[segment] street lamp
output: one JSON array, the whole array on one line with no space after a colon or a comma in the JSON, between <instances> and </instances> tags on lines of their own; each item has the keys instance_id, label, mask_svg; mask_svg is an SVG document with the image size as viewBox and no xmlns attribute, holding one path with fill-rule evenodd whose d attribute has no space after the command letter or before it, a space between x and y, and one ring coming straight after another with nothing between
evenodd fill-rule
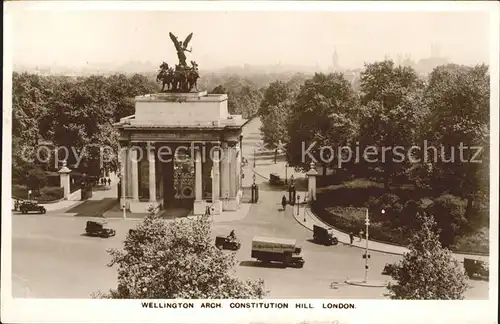
<instances>
[{"instance_id":1,"label":"street lamp","mask_svg":"<svg viewBox=\"0 0 500 324\"><path fill-rule=\"evenodd\" d=\"M300 199L300 195L297 195L297 216L299 216Z\"/></svg>"},{"instance_id":2,"label":"street lamp","mask_svg":"<svg viewBox=\"0 0 500 324\"><path fill-rule=\"evenodd\" d=\"M288 183L287 176L287 171L289 164L288 166L288 162L286 162L285 165L285 185L289 184Z\"/></svg>"},{"instance_id":3,"label":"street lamp","mask_svg":"<svg viewBox=\"0 0 500 324\"><path fill-rule=\"evenodd\" d=\"M365 234L365 257L364 255L365 261L365 273L364 282L366 283L368 280L368 267L369 269L368 262L369 257L368 253L369 235L369 225L370 225L368 208L366 208L365 213L366 211L365 218L365 227L366 225ZM385 214L385 210L383 208L380 213Z\"/></svg>"},{"instance_id":4,"label":"street lamp","mask_svg":"<svg viewBox=\"0 0 500 324\"><path fill-rule=\"evenodd\" d=\"M304 212L303 210L304 218L304 222L306 222L306 210L305 210L306 208L304 207ZM305 194L304 199L304 204L306 203L307 199L307 194Z\"/></svg>"},{"instance_id":5,"label":"street lamp","mask_svg":"<svg viewBox=\"0 0 500 324\"><path fill-rule=\"evenodd\" d=\"M255 169L256 165L256 152L254 148L253 153L254 161L253 166Z\"/></svg>"}]
</instances>

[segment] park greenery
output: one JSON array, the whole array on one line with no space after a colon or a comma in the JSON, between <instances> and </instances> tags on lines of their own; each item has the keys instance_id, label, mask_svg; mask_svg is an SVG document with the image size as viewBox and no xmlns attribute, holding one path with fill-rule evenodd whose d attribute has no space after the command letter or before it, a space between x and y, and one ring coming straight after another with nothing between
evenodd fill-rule
<instances>
[{"instance_id":1,"label":"park greenery","mask_svg":"<svg viewBox=\"0 0 500 324\"><path fill-rule=\"evenodd\" d=\"M112 260L108 266L118 266L118 287L106 293L99 292L93 297L102 298L125 299L226 299L243 298L247 299L262 298L267 294L262 280L242 280L235 276L234 271L236 265L235 253L228 253L214 246L211 234L211 223L206 215L192 220L187 219L170 222L166 222L152 213L144 218L143 222L130 231L125 240L123 250L109 250Z\"/></svg>"},{"instance_id":2,"label":"park greenery","mask_svg":"<svg viewBox=\"0 0 500 324\"><path fill-rule=\"evenodd\" d=\"M318 73L304 80L300 86L291 89L285 81L272 82L266 89L258 112L261 120L264 142L269 149L274 149L279 140L286 144L287 160L290 166L303 171L308 170L313 157L321 175L317 184L322 187L313 208L324 220L342 230L358 232L364 225L363 213L358 207L368 207L372 218L371 237L376 240L406 245L416 225L415 214L424 211L433 215L440 230L439 238L443 245L454 250L489 253L488 179L489 171L489 74L487 65L479 65L474 67L452 64L438 66L427 76L420 75L411 67L396 65L390 60L366 64L355 82L349 82L342 73ZM412 146L420 147L401 161L393 147L401 147L406 154ZM334 150L341 147L348 147L353 152L362 152L358 159L349 159L345 151ZM376 160L369 161L362 155L366 148L375 148ZM311 156L302 154L312 143L316 143L309 152ZM460 147L482 147L480 152L476 149L464 149L461 154ZM333 151L319 149L329 146ZM391 150L382 152L383 147Z\"/></svg>"},{"instance_id":3,"label":"park greenery","mask_svg":"<svg viewBox=\"0 0 500 324\"><path fill-rule=\"evenodd\" d=\"M433 215L440 230L439 238L445 247L466 252L488 252L489 244L488 182L489 170L489 71L485 64L472 67L452 64L437 67L427 76L418 75L415 70L386 60L366 64L359 77L350 81L341 73L293 74L259 73L240 75L233 73L202 73L197 88L214 93L228 93L228 109L231 114L241 114L245 118L260 117L264 142L269 149L274 149L280 141L285 144L289 166L304 170L309 169L311 158L301 159L302 143L307 147L314 142L318 144L309 152L318 161L320 191L314 208L328 222L340 229L358 232L363 222L353 208L368 207L372 219L373 239L408 245L408 236L415 228L414 214L425 211ZM134 113L134 96L157 92L161 89L155 81L156 73L127 75L123 74L76 77L13 73L12 162L13 194L25 196L29 189L48 199L61 196L56 171L62 166L54 164L54 154L48 155L44 161L29 161L38 146L54 147L70 147L84 157L78 166L74 154L67 157L68 166L76 174L98 177L102 171L99 161L99 147L113 148L102 167L110 171L117 171L118 135L112 124ZM362 151L368 147L404 147L407 151L412 145L423 146L424 141L438 148L436 153L422 149L412 154L422 162L414 162L407 159L400 163L393 162L393 152L386 152L385 160L378 159L376 163L368 163L365 159L345 161L344 153L323 156L327 161L321 162L318 148L325 146L335 148L345 146ZM459 160L459 145L482 147L481 155L473 156L476 150L465 150L463 159ZM454 162L449 163L452 148L456 149ZM480 159L483 163L470 163L471 158ZM432 159L423 161L426 153ZM381 208L389 211L382 215Z\"/></svg>"},{"instance_id":4,"label":"park greenery","mask_svg":"<svg viewBox=\"0 0 500 324\"><path fill-rule=\"evenodd\" d=\"M12 157L12 174L15 197L26 199L30 189L38 200L61 198L62 192L55 189L59 187L56 171L62 167L61 160L65 153L59 150L60 158L56 164L54 152L50 153L46 150L38 151L43 160L35 159L36 149L42 146L51 149L64 146L71 151L67 159L68 167L73 170L72 177L77 178L84 174L90 179L97 179L103 170L116 171L118 167L118 131L112 126L122 118L134 114L134 96L158 92L161 88L155 81L156 74L152 73L127 75L121 74L72 77L60 75L43 75L13 72ZM221 76L210 74L199 79L199 89L207 89L213 93L229 93L229 111L233 114L241 114L245 118L251 118L256 115L262 96L262 90L271 76L251 76L243 77L233 74ZM100 151L102 147L110 148L103 151L105 158L100 159ZM84 156L78 165L76 156ZM100 161L104 162L101 168ZM57 198L52 194L57 193Z\"/></svg>"},{"instance_id":5,"label":"park greenery","mask_svg":"<svg viewBox=\"0 0 500 324\"><path fill-rule=\"evenodd\" d=\"M389 295L391 299L435 300L450 300L463 299L464 292L469 288L467 282L468 277L464 274L463 267L454 258L449 250L442 247L437 232L437 227L432 216L424 214L417 216L416 220L420 223L419 228L410 239L409 252L404 255L402 260L395 264L393 269L391 275L395 282L388 285Z\"/></svg>"}]
</instances>

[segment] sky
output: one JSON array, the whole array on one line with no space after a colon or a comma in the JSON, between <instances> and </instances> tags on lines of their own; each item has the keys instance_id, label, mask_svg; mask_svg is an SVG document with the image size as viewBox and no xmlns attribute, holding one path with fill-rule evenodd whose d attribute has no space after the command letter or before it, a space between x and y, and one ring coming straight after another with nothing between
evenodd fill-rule
<instances>
[{"instance_id":1,"label":"sky","mask_svg":"<svg viewBox=\"0 0 500 324\"><path fill-rule=\"evenodd\" d=\"M201 68L211 69L244 64L261 65L331 66L333 51L337 50L340 66L350 68L362 67L364 62L383 59L386 54L395 59L398 54L409 54L415 60L431 56L431 44L438 44L442 55L457 63L474 64L489 61L489 16L484 12L232 12L102 11L14 10L10 11L12 19L12 51L14 64L33 66L47 66L54 65L74 68L106 63L118 65L133 61L159 63L163 61L176 63L177 59L174 47L168 35L171 30L181 40L193 31L193 37L189 46L194 50L191 54L187 53L188 61L195 60Z\"/></svg>"}]
</instances>

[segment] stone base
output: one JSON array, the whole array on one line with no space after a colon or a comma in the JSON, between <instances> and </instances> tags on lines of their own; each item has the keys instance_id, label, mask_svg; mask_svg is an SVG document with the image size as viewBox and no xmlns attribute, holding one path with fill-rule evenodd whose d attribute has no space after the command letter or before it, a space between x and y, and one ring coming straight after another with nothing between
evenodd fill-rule
<instances>
[{"instance_id":1,"label":"stone base","mask_svg":"<svg viewBox=\"0 0 500 324\"><path fill-rule=\"evenodd\" d=\"M206 211L207 202L205 200L201 200L197 201L195 199L193 206L193 214L196 215L204 215Z\"/></svg>"},{"instance_id":2,"label":"stone base","mask_svg":"<svg viewBox=\"0 0 500 324\"><path fill-rule=\"evenodd\" d=\"M239 198L237 197L233 198L223 199L222 202L222 210L225 211L234 211L238 210L239 206Z\"/></svg>"},{"instance_id":3,"label":"stone base","mask_svg":"<svg viewBox=\"0 0 500 324\"><path fill-rule=\"evenodd\" d=\"M212 202L211 207L211 215L220 215L222 213L223 209L222 205L222 201L218 200L214 201L216 202Z\"/></svg>"},{"instance_id":4,"label":"stone base","mask_svg":"<svg viewBox=\"0 0 500 324\"><path fill-rule=\"evenodd\" d=\"M345 280L346 284L358 286L369 287L374 287L372 288L379 287L386 287L388 283L389 282L377 280L369 280L365 281L362 279L354 279L352 280Z\"/></svg>"},{"instance_id":5,"label":"stone base","mask_svg":"<svg viewBox=\"0 0 500 324\"><path fill-rule=\"evenodd\" d=\"M151 206L158 209L160 207L160 203L156 202L146 202L134 201L130 201L129 204L129 209L131 213L138 213L142 214L145 213L149 213L148 209Z\"/></svg>"}]
</instances>

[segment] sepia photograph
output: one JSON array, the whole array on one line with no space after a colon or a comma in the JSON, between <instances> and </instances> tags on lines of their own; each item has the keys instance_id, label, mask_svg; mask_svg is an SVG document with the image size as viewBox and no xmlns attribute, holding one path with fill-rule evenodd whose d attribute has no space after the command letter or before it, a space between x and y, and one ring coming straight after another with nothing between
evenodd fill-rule
<instances>
[{"instance_id":1,"label":"sepia photograph","mask_svg":"<svg viewBox=\"0 0 500 324\"><path fill-rule=\"evenodd\" d=\"M167 311L222 309L220 316L243 310L329 312L348 317L368 301L421 300L458 300L476 302L483 307L497 304L498 222L498 36L498 2L478 2L440 8L430 4L408 8L372 3L335 4L285 3L254 4L231 2L184 4L125 2L30 2L4 3L4 85L2 179L2 297L17 302L61 300L101 302L137 300L122 310L162 309L163 319ZM11 308L10 316L18 316L29 308ZM470 313L472 319L487 315Z\"/></svg>"}]
</instances>

